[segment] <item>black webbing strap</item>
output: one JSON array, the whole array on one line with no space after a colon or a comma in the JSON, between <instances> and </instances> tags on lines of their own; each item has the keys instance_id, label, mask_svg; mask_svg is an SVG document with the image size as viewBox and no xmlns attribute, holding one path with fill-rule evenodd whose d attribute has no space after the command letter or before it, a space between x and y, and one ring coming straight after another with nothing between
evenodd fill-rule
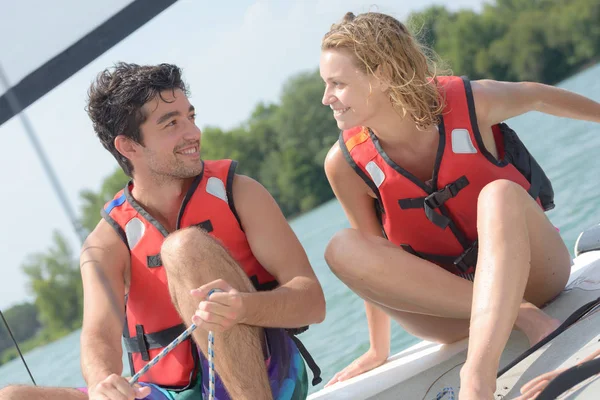
<instances>
[{"instance_id":1,"label":"black webbing strap","mask_svg":"<svg viewBox=\"0 0 600 400\"><path fill-rule=\"evenodd\" d=\"M139 349L139 353L141 353L143 362L144 361L148 361L150 360L148 348L147 343L145 342L143 325L136 325L136 337L133 339L135 340L137 344Z\"/></svg>"},{"instance_id":2,"label":"black webbing strap","mask_svg":"<svg viewBox=\"0 0 600 400\"><path fill-rule=\"evenodd\" d=\"M443 188L425 197L402 199L398 200L399 206L404 209L424 208L427 218L437 226L444 229L449 225L451 221L449 218L434 211L450 199L454 197L464 188L470 183L464 175L455 181L447 185Z\"/></svg>"},{"instance_id":3,"label":"black webbing strap","mask_svg":"<svg viewBox=\"0 0 600 400\"><path fill-rule=\"evenodd\" d=\"M454 264L461 272L466 273L471 267L475 267L477 263L478 255L478 240L475 240L472 245L465 250L461 255L454 260Z\"/></svg>"},{"instance_id":4,"label":"black webbing strap","mask_svg":"<svg viewBox=\"0 0 600 400\"><path fill-rule=\"evenodd\" d=\"M458 257L418 252L412 248L412 246L405 244L400 245L404 250L411 254L434 263L447 266L453 265L462 273L466 274L468 270L476 265L478 252L478 242L477 240Z\"/></svg>"},{"instance_id":5,"label":"black webbing strap","mask_svg":"<svg viewBox=\"0 0 600 400\"><path fill-rule=\"evenodd\" d=\"M214 228L211 221L210 220L206 220L194 225L196 227L198 227L204 230L208 233L212 232L214 229Z\"/></svg>"},{"instance_id":6,"label":"black webbing strap","mask_svg":"<svg viewBox=\"0 0 600 400\"><path fill-rule=\"evenodd\" d=\"M311 355L301 341L294 335L290 335L290 336L298 348L300 353L308 365L311 370L313 374L312 385L315 386L322 382L321 371L319 367L316 363Z\"/></svg>"},{"instance_id":7,"label":"black webbing strap","mask_svg":"<svg viewBox=\"0 0 600 400\"><path fill-rule=\"evenodd\" d=\"M286 328L286 330L289 334L294 335L298 335L308 330L309 328L309 326L302 326L304 327L294 328Z\"/></svg>"},{"instance_id":8,"label":"black webbing strap","mask_svg":"<svg viewBox=\"0 0 600 400\"><path fill-rule=\"evenodd\" d=\"M421 252L418 252L415 250L410 245L406 244L399 245L406 251L411 254L426 260L444 265L452 265L457 257L433 254Z\"/></svg>"},{"instance_id":9,"label":"black webbing strap","mask_svg":"<svg viewBox=\"0 0 600 400\"><path fill-rule=\"evenodd\" d=\"M147 267L150 268L154 268L161 267L162 265L162 261L160 253L155 255L148 255L147 258Z\"/></svg>"},{"instance_id":10,"label":"black webbing strap","mask_svg":"<svg viewBox=\"0 0 600 400\"><path fill-rule=\"evenodd\" d=\"M128 353L141 353L143 361L149 361L149 350L164 347L168 345L182 333L186 330L184 323L155 333L144 334L142 325L136 325L136 336L130 338L124 337L123 339L125 347Z\"/></svg>"},{"instance_id":11,"label":"black webbing strap","mask_svg":"<svg viewBox=\"0 0 600 400\"><path fill-rule=\"evenodd\" d=\"M425 197L421 197L417 198L413 198L399 199L398 202L401 209L416 209L423 208L424 204L424 201Z\"/></svg>"},{"instance_id":12,"label":"black webbing strap","mask_svg":"<svg viewBox=\"0 0 600 400\"><path fill-rule=\"evenodd\" d=\"M537 199L539 195L541 189L542 181L540 173L540 171L532 165L531 168L530 187L528 191L528 192L533 199Z\"/></svg>"},{"instance_id":13,"label":"black webbing strap","mask_svg":"<svg viewBox=\"0 0 600 400\"><path fill-rule=\"evenodd\" d=\"M260 283L259 282L257 275L253 275L249 277L249 278L255 289L260 292L261 291L268 291L276 289L279 285L278 281L276 280Z\"/></svg>"}]
</instances>

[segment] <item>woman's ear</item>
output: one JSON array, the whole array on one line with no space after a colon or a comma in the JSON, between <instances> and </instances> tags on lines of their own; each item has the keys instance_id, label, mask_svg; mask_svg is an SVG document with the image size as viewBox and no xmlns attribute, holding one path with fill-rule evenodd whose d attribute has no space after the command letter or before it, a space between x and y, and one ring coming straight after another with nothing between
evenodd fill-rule
<instances>
[{"instance_id":1,"label":"woman's ear","mask_svg":"<svg viewBox=\"0 0 600 400\"><path fill-rule=\"evenodd\" d=\"M391 70L387 64L381 64L377 66L374 75L375 81L374 83L379 90L383 92L387 92L390 87L391 80L392 76Z\"/></svg>"}]
</instances>

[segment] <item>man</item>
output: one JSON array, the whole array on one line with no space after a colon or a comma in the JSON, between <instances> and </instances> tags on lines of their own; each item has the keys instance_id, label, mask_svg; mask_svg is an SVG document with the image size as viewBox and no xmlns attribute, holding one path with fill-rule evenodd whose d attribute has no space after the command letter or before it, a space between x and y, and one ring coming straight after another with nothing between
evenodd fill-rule
<instances>
[{"instance_id":1,"label":"man","mask_svg":"<svg viewBox=\"0 0 600 400\"><path fill-rule=\"evenodd\" d=\"M235 174L236 163L230 160L204 161L200 158L201 132L195 123L194 107L189 102L180 69L173 65L142 66L120 63L112 71L104 70L90 88L88 112L100 141L133 180L102 210L103 218L87 239L81 251L81 267L84 291L84 314L81 338L81 366L88 389L9 387L0 392L0 399L89 399L93 400L158 399L183 399L207 397L209 382L207 360L208 332L213 331L216 375L216 399L248 399L307 398L307 373L297 346L304 347L286 331L323 321L325 314L324 295L304 251L274 200L261 184L248 177ZM121 375L123 369L121 339L123 333L132 375L137 372L192 323L197 325L192 341L185 340L140 378L141 384L132 386ZM213 288L221 290L206 297Z\"/></svg>"}]
</instances>

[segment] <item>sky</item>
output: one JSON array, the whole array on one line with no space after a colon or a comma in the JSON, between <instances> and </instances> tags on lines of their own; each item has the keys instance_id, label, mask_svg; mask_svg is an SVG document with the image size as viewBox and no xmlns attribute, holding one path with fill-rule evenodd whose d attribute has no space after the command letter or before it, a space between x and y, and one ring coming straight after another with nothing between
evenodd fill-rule
<instances>
[{"instance_id":1,"label":"sky","mask_svg":"<svg viewBox=\"0 0 600 400\"><path fill-rule=\"evenodd\" d=\"M339 21L348 10L358 14L367 11L384 12L404 21L410 12L421 10L433 4L443 5L452 10L464 8L480 11L484 0L381 0L377 2L361 0L245 0L224 1L180 0L29 107L25 111L74 209L79 211L81 191L87 189L97 191L102 181L118 167L113 157L101 146L84 111L87 89L98 72L121 60L140 64L175 63L181 67L191 90L191 100L197 111L197 122L200 127L213 126L230 129L246 120L258 102L278 102L283 83L292 75L318 67L321 39L332 24ZM0 250L2 255L0 287L0 310L33 298L21 266L31 254L45 251L51 245L53 232L58 231L65 235L77 255L79 242L22 127L21 118L15 117L0 127L0 176L3 182L0 197L4 226L0 231ZM0 62L12 85L126 5L130 0L104 0L100 2L73 0L21 0L3 3L0 15ZM0 88L1 95L7 88Z\"/></svg>"}]
</instances>

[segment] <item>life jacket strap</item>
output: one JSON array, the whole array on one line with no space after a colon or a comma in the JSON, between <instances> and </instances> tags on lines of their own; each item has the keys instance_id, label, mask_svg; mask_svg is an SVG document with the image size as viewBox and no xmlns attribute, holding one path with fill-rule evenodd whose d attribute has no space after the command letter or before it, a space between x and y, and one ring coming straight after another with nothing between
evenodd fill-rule
<instances>
[{"instance_id":1,"label":"life jacket strap","mask_svg":"<svg viewBox=\"0 0 600 400\"><path fill-rule=\"evenodd\" d=\"M440 228L444 229L452 222L449 218L434 211L436 209L442 206L450 199L457 196L457 194L469 184L467 177L463 175L455 181L447 185L443 188L430 194L425 197L402 199L398 200L399 206L403 209L423 208L428 219Z\"/></svg>"},{"instance_id":2,"label":"life jacket strap","mask_svg":"<svg viewBox=\"0 0 600 400\"><path fill-rule=\"evenodd\" d=\"M147 267L150 268L154 268L161 267L162 265L162 261L160 253L159 254L153 255L148 255L147 258Z\"/></svg>"},{"instance_id":3,"label":"life jacket strap","mask_svg":"<svg viewBox=\"0 0 600 400\"><path fill-rule=\"evenodd\" d=\"M465 250L461 255L454 260L454 265L463 273L467 273L472 268L474 272L477 261L478 255L478 240L475 240L472 245Z\"/></svg>"},{"instance_id":4,"label":"life jacket strap","mask_svg":"<svg viewBox=\"0 0 600 400\"><path fill-rule=\"evenodd\" d=\"M478 250L478 242L477 240L457 257L420 252L415 251L409 244L401 244L400 246L409 253L418 257L445 267L453 267L463 276L469 275L473 274L477 260Z\"/></svg>"},{"instance_id":5,"label":"life jacket strap","mask_svg":"<svg viewBox=\"0 0 600 400\"><path fill-rule=\"evenodd\" d=\"M290 336L296 345L301 355L304 359L311 370L313 374L312 385L315 386L322 382L321 370L309 352L303 344L294 334L290 333Z\"/></svg>"},{"instance_id":6,"label":"life jacket strap","mask_svg":"<svg viewBox=\"0 0 600 400\"><path fill-rule=\"evenodd\" d=\"M125 348L128 353L141 353L143 361L150 361L149 350L166 347L182 333L186 330L186 326L184 324L180 324L155 333L144 333L143 325L136 325L136 336L131 338L125 337L123 339Z\"/></svg>"},{"instance_id":7,"label":"life jacket strap","mask_svg":"<svg viewBox=\"0 0 600 400\"><path fill-rule=\"evenodd\" d=\"M463 175L455 181L447 185L443 188L431 194L424 199L424 204L432 208L438 208L451 198L455 197L459 192L469 184L467 177Z\"/></svg>"}]
</instances>

